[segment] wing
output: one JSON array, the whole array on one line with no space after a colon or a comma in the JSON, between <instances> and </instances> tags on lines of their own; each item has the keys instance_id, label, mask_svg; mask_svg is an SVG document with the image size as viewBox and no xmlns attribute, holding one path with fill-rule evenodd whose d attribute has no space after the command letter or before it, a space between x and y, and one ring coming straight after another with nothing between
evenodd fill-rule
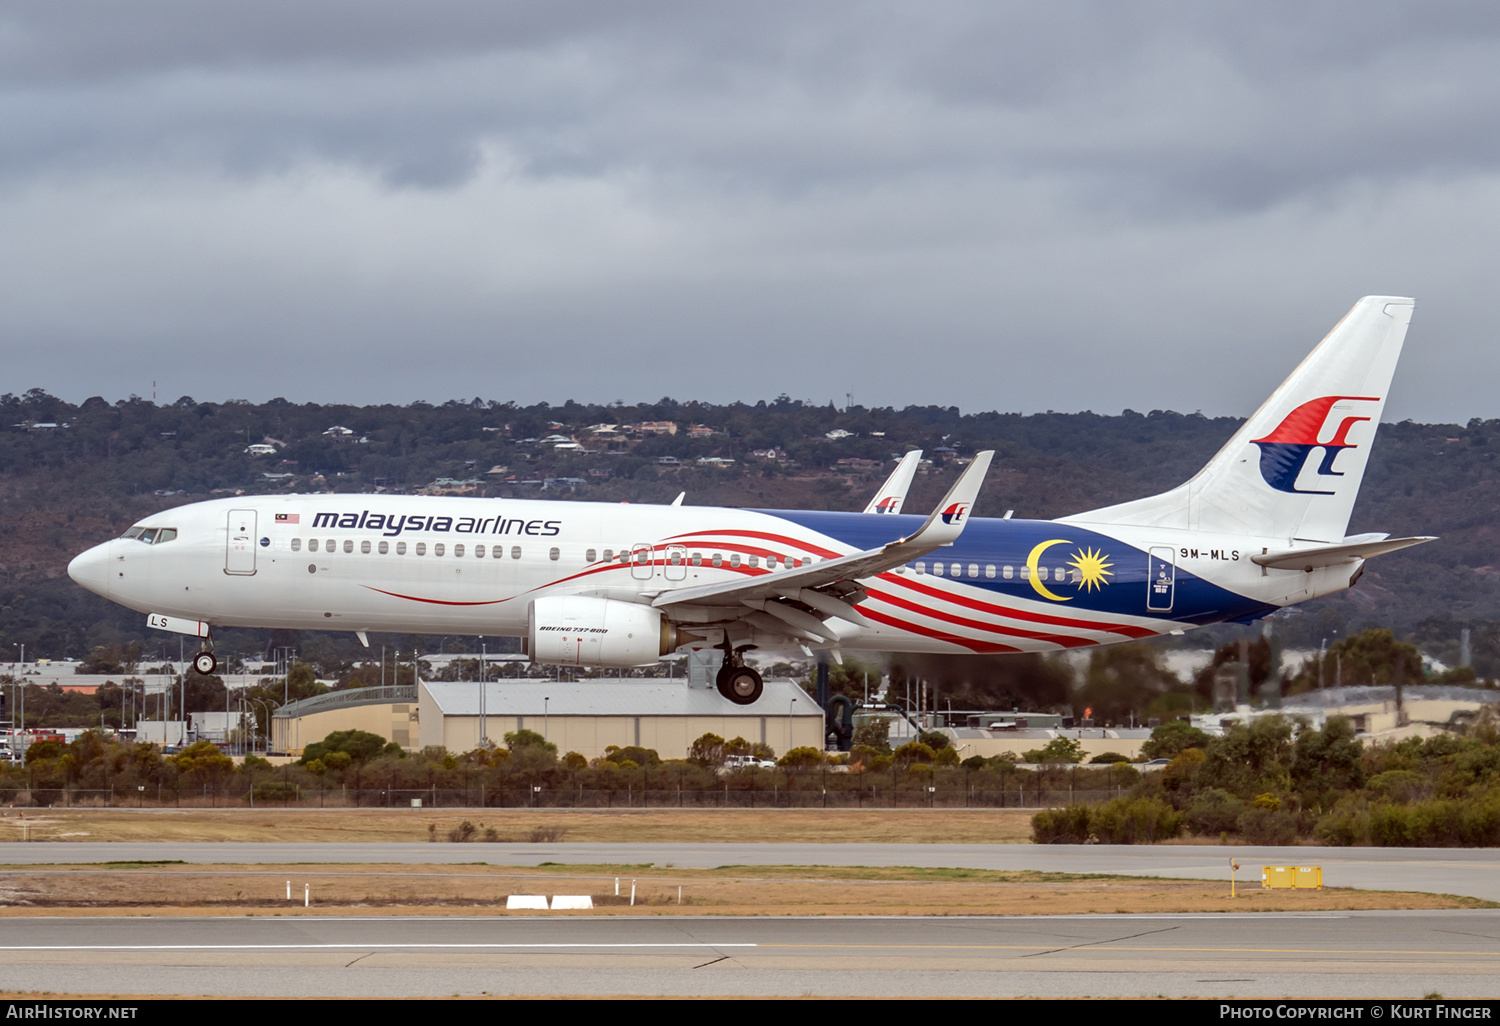
<instances>
[{"instance_id":1,"label":"wing","mask_svg":"<svg viewBox=\"0 0 1500 1026\"><path fill-rule=\"evenodd\" d=\"M782 614L788 611L775 600L792 599L825 614L865 626L865 621L846 599L823 589L847 593L858 591L854 582L900 566L940 548L952 545L962 533L994 452L979 452L918 531L876 548L790 570L765 573L755 578L669 591L657 597L652 604L665 609L680 605L735 607L769 613L785 624L818 634L812 623L822 623L810 613L790 619Z\"/></svg>"},{"instance_id":2,"label":"wing","mask_svg":"<svg viewBox=\"0 0 1500 1026\"><path fill-rule=\"evenodd\" d=\"M904 503L912 480L923 454L923 450L915 450L905 455L862 512L866 514L899 514Z\"/></svg>"}]
</instances>

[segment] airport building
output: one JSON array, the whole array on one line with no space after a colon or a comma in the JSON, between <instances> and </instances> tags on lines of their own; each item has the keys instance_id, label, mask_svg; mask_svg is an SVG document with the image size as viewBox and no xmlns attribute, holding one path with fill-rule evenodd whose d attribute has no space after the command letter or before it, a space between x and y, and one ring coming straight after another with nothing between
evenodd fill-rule
<instances>
[{"instance_id":1,"label":"airport building","mask_svg":"<svg viewBox=\"0 0 1500 1026\"><path fill-rule=\"evenodd\" d=\"M714 690L679 679L590 680L570 682L530 679L477 682L419 682L416 686L364 688L335 692L296 702L276 711L273 718L272 751L294 755L337 730L362 729L411 749L439 745L456 754L475 749L486 739L503 747L505 734L524 728L542 735L563 753L574 750L590 760L603 756L608 746L653 748L664 759L685 758L692 743L705 732L767 744L779 755L794 747L823 747L824 714L802 688L790 680L766 681L764 695L752 706L730 704Z\"/></svg>"}]
</instances>

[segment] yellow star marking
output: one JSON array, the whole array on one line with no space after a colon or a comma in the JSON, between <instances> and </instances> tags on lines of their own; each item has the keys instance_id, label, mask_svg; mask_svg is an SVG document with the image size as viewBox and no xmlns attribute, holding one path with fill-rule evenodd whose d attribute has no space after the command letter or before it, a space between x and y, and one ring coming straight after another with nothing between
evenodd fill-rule
<instances>
[{"instance_id":1,"label":"yellow star marking","mask_svg":"<svg viewBox=\"0 0 1500 1026\"><path fill-rule=\"evenodd\" d=\"M1109 583L1105 578L1113 574L1107 569L1113 565L1104 554L1095 549L1085 548L1075 554L1070 564L1079 574L1079 586L1081 590L1091 591Z\"/></svg>"}]
</instances>

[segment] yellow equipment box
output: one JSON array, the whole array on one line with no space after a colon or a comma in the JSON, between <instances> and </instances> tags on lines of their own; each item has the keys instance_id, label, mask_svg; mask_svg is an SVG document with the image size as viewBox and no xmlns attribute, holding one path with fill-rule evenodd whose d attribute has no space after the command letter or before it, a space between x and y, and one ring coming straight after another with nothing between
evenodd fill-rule
<instances>
[{"instance_id":1,"label":"yellow equipment box","mask_svg":"<svg viewBox=\"0 0 1500 1026\"><path fill-rule=\"evenodd\" d=\"M1322 889L1322 871L1320 866L1263 866L1262 875L1262 886L1266 889L1281 888Z\"/></svg>"}]
</instances>

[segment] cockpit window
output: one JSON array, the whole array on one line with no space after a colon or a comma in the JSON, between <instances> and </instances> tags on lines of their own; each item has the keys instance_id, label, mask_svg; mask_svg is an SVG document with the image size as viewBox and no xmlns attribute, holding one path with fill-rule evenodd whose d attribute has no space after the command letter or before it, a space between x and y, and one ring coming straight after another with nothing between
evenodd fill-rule
<instances>
[{"instance_id":1,"label":"cockpit window","mask_svg":"<svg viewBox=\"0 0 1500 1026\"><path fill-rule=\"evenodd\" d=\"M162 544L176 539L178 533L177 529L167 528L149 528L138 526L133 526L122 535L123 538L138 540L145 544Z\"/></svg>"}]
</instances>

